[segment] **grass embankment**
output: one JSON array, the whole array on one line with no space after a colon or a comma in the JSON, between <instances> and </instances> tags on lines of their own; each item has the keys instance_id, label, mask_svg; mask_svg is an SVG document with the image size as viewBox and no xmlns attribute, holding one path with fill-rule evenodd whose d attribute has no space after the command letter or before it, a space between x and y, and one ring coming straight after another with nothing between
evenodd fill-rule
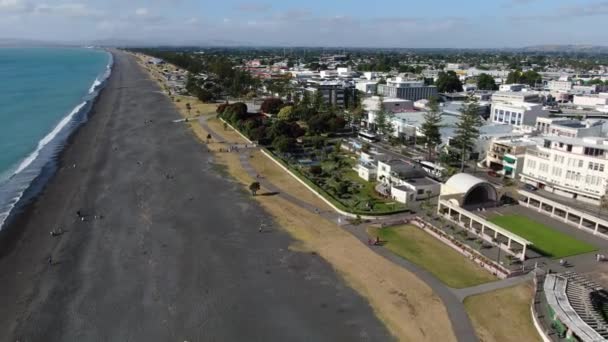
<instances>
[{"instance_id":1,"label":"grass embankment","mask_svg":"<svg viewBox=\"0 0 608 342\"><path fill-rule=\"evenodd\" d=\"M497 280L494 276L456 251L417 227L410 225L382 228L368 228L368 233L373 240L376 236L387 243L383 245L396 254L427 270L448 286L455 288L465 288Z\"/></svg>"},{"instance_id":2,"label":"grass embankment","mask_svg":"<svg viewBox=\"0 0 608 342\"><path fill-rule=\"evenodd\" d=\"M597 250L595 246L578 240L568 235L553 229L541 223L539 223L524 216L512 215L493 216L490 220L493 223L532 242L531 248L546 256L554 258L558 258L580 254L591 252Z\"/></svg>"},{"instance_id":3,"label":"grass embankment","mask_svg":"<svg viewBox=\"0 0 608 342\"><path fill-rule=\"evenodd\" d=\"M532 321L530 307L533 295L533 287L531 283L526 283L520 285L466 298L464 302L466 310L470 318L480 340L486 342L509 342L532 341L541 341Z\"/></svg>"},{"instance_id":4,"label":"grass embankment","mask_svg":"<svg viewBox=\"0 0 608 342\"><path fill-rule=\"evenodd\" d=\"M328 261L345 280L352 287L368 300L378 317L384 321L390 331L400 340L414 341L421 340L456 341L445 307L429 287L412 274L388 261L375 253L337 225L322 218L277 196L258 196L254 198L274 217L278 227L286 230L299 241L290 248L305 251L313 251ZM245 190L252 180L242 168L236 153L214 153L215 160L225 172L238 181ZM268 169L272 162L268 160L266 169L256 169L260 172L266 170L265 177L275 184L290 185L288 190L294 194L307 190L294 179L289 176L276 179ZM220 121L209 121L209 128L229 141L239 141L230 139L228 131L224 131ZM205 142L207 133L195 119L189 123L193 132L201 141ZM201 146L215 152L221 144L213 142ZM252 165L257 168L260 155L254 155Z\"/></svg>"}]
</instances>

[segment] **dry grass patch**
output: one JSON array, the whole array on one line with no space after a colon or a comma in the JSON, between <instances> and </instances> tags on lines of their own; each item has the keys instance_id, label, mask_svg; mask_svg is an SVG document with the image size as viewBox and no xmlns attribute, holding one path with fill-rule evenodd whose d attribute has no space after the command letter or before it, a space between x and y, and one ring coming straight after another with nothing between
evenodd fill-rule
<instances>
[{"instance_id":1,"label":"dry grass patch","mask_svg":"<svg viewBox=\"0 0 608 342\"><path fill-rule=\"evenodd\" d=\"M248 142L241 136L232 129L230 127L224 128L224 123L215 117L211 117L207 119L207 124L210 129L220 136L226 141L233 143L238 143L247 144Z\"/></svg>"},{"instance_id":2,"label":"dry grass patch","mask_svg":"<svg viewBox=\"0 0 608 342\"><path fill-rule=\"evenodd\" d=\"M377 315L397 338L404 341L456 341L443 303L428 286L411 273L392 263L377 254L343 229L328 221L278 197L255 197L263 207L274 216L277 223L301 242L293 247L297 250L314 251L330 263L348 284L367 299Z\"/></svg>"},{"instance_id":3,"label":"dry grass patch","mask_svg":"<svg viewBox=\"0 0 608 342\"><path fill-rule=\"evenodd\" d=\"M465 307L479 338L483 342L500 342L541 341L532 321L530 307L533 295L533 285L530 282L520 285L466 298L464 302Z\"/></svg>"}]
</instances>

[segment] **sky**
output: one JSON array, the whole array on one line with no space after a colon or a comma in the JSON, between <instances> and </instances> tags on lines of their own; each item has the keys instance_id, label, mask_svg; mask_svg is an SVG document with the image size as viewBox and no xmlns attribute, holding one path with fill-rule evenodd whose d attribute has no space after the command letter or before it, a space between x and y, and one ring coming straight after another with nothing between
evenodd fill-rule
<instances>
[{"instance_id":1,"label":"sky","mask_svg":"<svg viewBox=\"0 0 608 342\"><path fill-rule=\"evenodd\" d=\"M407 48L495 48L553 44L575 44L608 45L605 22L608 18L608 0L387 0L284 0L280 1L190 0L0 0L0 39L24 39L83 43L100 40L129 41L150 44L224 44L280 46L384 47Z\"/></svg>"}]
</instances>

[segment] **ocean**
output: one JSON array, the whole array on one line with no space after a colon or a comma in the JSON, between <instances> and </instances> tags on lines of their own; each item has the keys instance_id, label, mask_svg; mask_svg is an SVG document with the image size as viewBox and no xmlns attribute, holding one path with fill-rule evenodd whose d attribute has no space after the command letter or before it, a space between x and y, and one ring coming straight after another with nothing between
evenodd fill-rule
<instances>
[{"instance_id":1,"label":"ocean","mask_svg":"<svg viewBox=\"0 0 608 342\"><path fill-rule=\"evenodd\" d=\"M111 71L112 59L110 54L104 50L77 48L0 48L0 230L8 219L39 192L56 168L56 157L75 128L86 121L88 113L95 98L104 84Z\"/></svg>"}]
</instances>

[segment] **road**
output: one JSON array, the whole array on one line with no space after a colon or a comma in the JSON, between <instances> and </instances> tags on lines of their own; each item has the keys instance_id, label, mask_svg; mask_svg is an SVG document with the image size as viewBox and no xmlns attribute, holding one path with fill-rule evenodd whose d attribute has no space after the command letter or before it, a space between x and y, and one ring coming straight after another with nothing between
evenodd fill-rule
<instances>
[{"instance_id":1,"label":"road","mask_svg":"<svg viewBox=\"0 0 608 342\"><path fill-rule=\"evenodd\" d=\"M62 156L60 170L34 205L17 222L18 233L0 260L0 330L4 341L386 341L392 338L365 300L345 284L332 268L317 255L288 250L293 239L280 229L237 183L230 180L213 166L212 159L183 123L171 122L180 117L173 106L131 57L121 52L115 52L115 69L107 87L95 107L92 119L79 130ZM54 227L62 227L67 231L59 237L51 237L48 232ZM257 232L261 221L273 227L264 233ZM83 222L75 215L78 209L87 216ZM52 255L52 266L46 262Z\"/></svg>"}]
</instances>

